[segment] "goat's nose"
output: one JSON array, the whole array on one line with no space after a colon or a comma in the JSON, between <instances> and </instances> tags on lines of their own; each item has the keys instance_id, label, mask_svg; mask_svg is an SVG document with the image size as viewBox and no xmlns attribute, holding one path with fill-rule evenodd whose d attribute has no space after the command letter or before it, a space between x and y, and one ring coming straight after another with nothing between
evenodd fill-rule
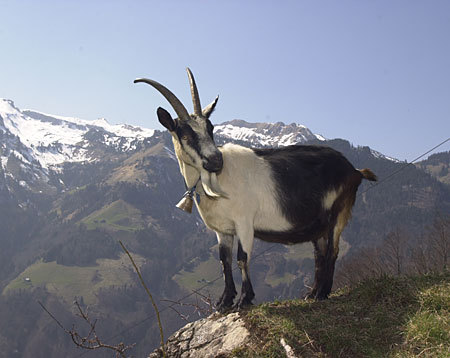
<instances>
[{"instance_id":1,"label":"goat's nose","mask_svg":"<svg viewBox=\"0 0 450 358\"><path fill-rule=\"evenodd\" d=\"M210 172L218 172L222 169L223 165L223 158L221 152L218 152L214 154L205 159L203 166L204 168L205 169Z\"/></svg>"}]
</instances>

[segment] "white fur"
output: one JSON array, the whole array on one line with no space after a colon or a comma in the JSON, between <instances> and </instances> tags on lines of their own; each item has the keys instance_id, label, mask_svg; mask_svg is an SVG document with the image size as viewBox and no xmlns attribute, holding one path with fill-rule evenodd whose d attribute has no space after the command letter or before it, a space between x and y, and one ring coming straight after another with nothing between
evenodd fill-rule
<instances>
[{"instance_id":1,"label":"white fur","mask_svg":"<svg viewBox=\"0 0 450 358\"><path fill-rule=\"evenodd\" d=\"M277 202L275 188L269 165L250 149L232 144L228 144L220 148L224 162L222 172L216 177L223 191L227 193L228 198L213 199L201 197L199 208L200 213L207 224L212 221L219 221L221 217L226 222L230 219L234 222L236 231L236 225L247 225L257 230L288 231L292 226L283 216ZM219 232L223 232L219 224L217 228Z\"/></svg>"},{"instance_id":2,"label":"white fur","mask_svg":"<svg viewBox=\"0 0 450 358\"><path fill-rule=\"evenodd\" d=\"M222 197L225 198L227 197L227 194L222 190L218 181L216 173L210 173L206 170L205 169L201 169L200 173L201 181L202 186L206 194L211 197L216 198Z\"/></svg>"},{"instance_id":3,"label":"white fur","mask_svg":"<svg viewBox=\"0 0 450 358\"><path fill-rule=\"evenodd\" d=\"M270 167L264 159L258 156L250 149L232 144L227 144L220 148L223 156L223 167L221 173L216 178L220 188L225 193L227 197L212 198L206 195L204 190L199 187L200 201L197 205L200 214L206 225L213 230L219 233L238 236L244 251L250 256L253 244L255 230L286 231L293 227L283 215L277 201L275 187ZM185 163L180 163L181 170L187 182L195 184L199 176L199 169L186 169Z\"/></svg>"},{"instance_id":4,"label":"white fur","mask_svg":"<svg viewBox=\"0 0 450 358\"><path fill-rule=\"evenodd\" d=\"M324 209L329 210L333 205L337 197L339 196L341 192L341 188L337 189L339 190L331 190L325 194L322 200L322 202Z\"/></svg>"}]
</instances>

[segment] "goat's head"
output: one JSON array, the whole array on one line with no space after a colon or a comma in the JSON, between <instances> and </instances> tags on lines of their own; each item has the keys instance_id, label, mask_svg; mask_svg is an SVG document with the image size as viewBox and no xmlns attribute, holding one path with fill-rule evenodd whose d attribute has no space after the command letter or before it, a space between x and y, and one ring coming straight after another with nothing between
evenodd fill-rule
<instances>
[{"instance_id":1,"label":"goat's head","mask_svg":"<svg viewBox=\"0 0 450 358\"><path fill-rule=\"evenodd\" d=\"M196 168L201 177L203 187L208 195L217 197L224 196L218 185L216 174L220 172L223 166L223 161L222 154L215 144L213 136L213 126L209 118L214 110L218 100L218 97L210 104L203 109L201 107L200 100L195 80L191 71L187 67L187 71L190 84L194 110L194 114L189 114L185 107L181 102L171 91L161 84L153 80L144 78L136 79L133 83L142 82L147 83L155 88L166 98L173 108L178 116L178 118L173 119L169 112L160 107L157 110L158 119L163 126L168 129L172 136L175 149L179 161L185 165Z\"/></svg>"}]
</instances>

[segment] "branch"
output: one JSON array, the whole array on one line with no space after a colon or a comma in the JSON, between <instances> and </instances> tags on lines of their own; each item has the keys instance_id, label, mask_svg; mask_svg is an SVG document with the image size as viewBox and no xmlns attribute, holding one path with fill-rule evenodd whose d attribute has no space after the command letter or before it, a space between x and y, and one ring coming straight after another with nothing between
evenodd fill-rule
<instances>
[{"instance_id":1,"label":"branch","mask_svg":"<svg viewBox=\"0 0 450 358\"><path fill-rule=\"evenodd\" d=\"M196 303L187 303L180 301L182 300L175 301L167 299L160 300L171 304L167 307L171 309L178 314L180 318L187 322L189 318L189 315L183 314L173 307L177 305L195 308L194 309L193 313L197 312L199 316L207 317L214 312L214 305L210 296L210 295L207 296L203 294L196 290L192 290L192 293L196 295ZM203 303L206 307L200 304Z\"/></svg>"},{"instance_id":2,"label":"branch","mask_svg":"<svg viewBox=\"0 0 450 358\"><path fill-rule=\"evenodd\" d=\"M129 349L133 348L135 344L125 346L125 344L121 342L115 346L103 343L96 333L96 329L95 326L97 322L96 319L93 323L90 319L87 313L83 311L81 307L77 301L74 302L77 307L79 312L78 316L84 320L90 327L90 330L87 336L81 336L77 331L74 324L71 330L66 329L56 317L39 301L38 302L39 304L48 315L57 323L60 328L70 335L73 342L77 347L89 350L94 350L102 348L110 349L116 352L116 356L126 358L125 352Z\"/></svg>"},{"instance_id":3,"label":"branch","mask_svg":"<svg viewBox=\"0 0 450 358\"><path fill-rule=\"evenodd\" d=\"M164 358L166 358L165 346L164 341L163 330L160 317L160 314L156 304L149 290L144 281L139 269L135 263L134 260L129 252L121 241L119 241L120 244L125 253L127 254L134 267L144 289L149 297L155 311L157 318L159 328L160 332L161 342L161 347L163 355Z\"/></svg>"}]
</instances>

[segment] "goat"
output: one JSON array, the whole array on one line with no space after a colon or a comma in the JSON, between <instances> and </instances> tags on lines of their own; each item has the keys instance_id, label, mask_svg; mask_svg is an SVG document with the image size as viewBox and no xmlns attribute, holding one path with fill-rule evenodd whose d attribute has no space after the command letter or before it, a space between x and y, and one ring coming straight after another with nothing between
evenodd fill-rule
<instances>
[{"instance_id":1,"label":"goat","mask_svg":"<svg viewBox=\"0 0 450 358\"><path fill-rule=\"evenodd\" d=\"M315 275L313 287L307 297L320 300L327 298L332 288L335 263L338 255L340 236L351 215L358 187L363 179L374 181L378 179L370 169L356 170L340 152L324 146L296 145L274 149L253 149L229 143L221 147L214 145L213 126L209 119L216 106L218 97L210 104L202 109L196 84L191 71L187 69L194 109L194 113L190 114L174 94L164 86L153 80L142 78L133 81L147 83L159 91L169 102L179 117L174 120L165 109L158 107L157 114L159 121L171 134L181 173L190 192L196 191L200 199L195 198L196 206L206 226L215 231L219 245L219 255L223 268L225 288L217 304L217 310L224 311L232 308L239 309L251 304L255 296L249 274L249 265L254 237L270 242L293 244L312 241L315 255ZM240 299L232 306L237 293L232 275L232 252L234 236L238 237L237 260L242 276L242 285Z\"/></svg>"}]
</instances>

